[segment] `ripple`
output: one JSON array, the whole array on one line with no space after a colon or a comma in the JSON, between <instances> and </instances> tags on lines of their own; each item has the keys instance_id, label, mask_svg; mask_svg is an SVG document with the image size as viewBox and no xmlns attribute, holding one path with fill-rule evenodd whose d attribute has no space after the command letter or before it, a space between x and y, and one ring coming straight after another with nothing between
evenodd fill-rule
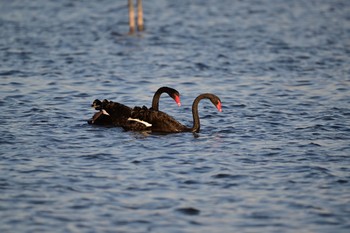
<instances>
[{"instance_id":1,"label":"ripple","mask_svg":"<svg viewBox=\"0 0 350 233\"><path fill-rule=\"evenodd\" d=\"M197 209L192 207L186 207L182 208L179 208L175 210L185 215L188 215L193 216L198 215L200 214L200 210Z\"/></svg>"},{"instance_id":2,"label":"ripple","mask_svg":"<svg viewBox=\"0 0 350 233\"><path fill-rule=\"evenodd\" d=\"M212 177L218 179L227 179L234 180L246 178L245 176L239 175L234 175L222 173L218 173L220 174L213 175Z\"/></svg>"}]
</instances>

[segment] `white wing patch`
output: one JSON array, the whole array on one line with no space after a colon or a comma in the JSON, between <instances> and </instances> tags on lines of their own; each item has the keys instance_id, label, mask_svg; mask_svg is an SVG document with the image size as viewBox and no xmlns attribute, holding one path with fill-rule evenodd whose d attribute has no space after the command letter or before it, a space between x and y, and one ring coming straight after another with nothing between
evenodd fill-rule
<instances>
[{"instance_id":1,"label":"white wing patch","mask_svg":"<svg viewBox=\"0 0 350 233\"><path fill-rule=\"evenodd\" d=\"M133 118L129 117L128 120L129 121L135 121L143 124L147 127L151 127L153 125L149 123L148 122Z\"/></svg>"},{"instance_id":2,"label":"white wing patch","mask_svg":"<svg viewBox=\"0 0 350 233\"><path fill-rule=\"evenodd\" d=\"M102 113L105 115L109 115L107 111L103 109L102 108Z\"/></svg>"}]
</instances>

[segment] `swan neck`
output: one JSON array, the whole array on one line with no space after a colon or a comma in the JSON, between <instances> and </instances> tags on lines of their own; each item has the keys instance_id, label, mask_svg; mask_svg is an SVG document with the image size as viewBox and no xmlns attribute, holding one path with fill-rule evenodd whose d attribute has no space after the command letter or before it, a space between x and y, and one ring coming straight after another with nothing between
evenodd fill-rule
<instances>
[{"instance_id":1,"label":"swan neck","mask_svg":"<svg viewBox=\"0 0 350 233\"><path fill-rule=\"evenodd\" d=\"M198 106L201 99L206 98L204 95L199 95L194 101L192 107L193 122L193 126L191 131L194 132L199 132L200 128L200 122L198 110Z\"/></svg>"},{"instance_id":2,"label":"swan neck","mask_svg":"<svg viewBox=\"0 0 350 233\"><path fill-rule=\"evenodd\" d=\"M152 109L156 111L160 110L159 109L159 103L160 97L163 92L164 91L160 91L160 90L161 89L157 90L153 97L152 102Z\"/></svg>"}]
</instances>

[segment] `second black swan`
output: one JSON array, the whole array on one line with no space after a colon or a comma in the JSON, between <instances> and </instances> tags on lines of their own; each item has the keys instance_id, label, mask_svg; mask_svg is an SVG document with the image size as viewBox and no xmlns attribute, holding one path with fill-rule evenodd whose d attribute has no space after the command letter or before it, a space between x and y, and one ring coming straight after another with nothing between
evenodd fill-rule
<instances>
[{"instance_id":1,"label":"second black swan","mask_svg":"<svg viewBox=\"0 0 350 233\"><path fill-rule=\"evenodd\" d=\"M130 117L132 108L120 103L116 102L110 101L106 99L102 101L97 99L93 102L92 106L95 110L99 110L99 112L95 113L92 118L87 122L90 124L102 125L123 126L128 123L128 118ZM172 98L174 99L178 106L181 106L180 95L178 91L172 88L168 87L160 87L155 93L152 100L152 106L150 109L154 111L159 111L159 102L161 94L166 93Z\"/></svg>"},{"instance_id":2,"label":"second black swan","mask_svg":"<svg viewBox=\"0 0 350 233\"><path fill-rule=\"evenodd\" d=\"M209 93L205 93L198 96L194 101L192 107L193 123L193 127L188 127L180 123L172 117L165 113L160 111L154 111L145 107L135 107L131 112L131 116L129 119L130 123L122 127L126 130L143 131L148 131L164 133L192 132L199 132L200 128L200 121L198 111L198 106L199 102L203 99L209 99L216 108L221 112L222 110L221 101L219 97L213 94Z\"/></svg>"}]
</instances>

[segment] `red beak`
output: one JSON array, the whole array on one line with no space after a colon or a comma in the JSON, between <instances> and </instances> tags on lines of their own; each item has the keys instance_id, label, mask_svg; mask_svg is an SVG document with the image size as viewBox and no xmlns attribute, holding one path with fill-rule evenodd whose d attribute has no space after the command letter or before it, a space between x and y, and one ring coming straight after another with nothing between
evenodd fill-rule
<instances>
[{"instance_id":1,"label":"red beak","mask_svg":"<svg viewBox=\"0 0 350 233\"><path fill-rule=\"evenodd\" d=\"M218 104L216 106L219 112L222 112L222 107L221 102L218 102Z\"/></svg>"},{"instance_id":2,"label":"red beak","mask_svg":"<svg viewBox=\"0 0 350 233\"><path fill-rule=\"evenodd\" d=\"M180 105L181 107L180 97L176 95L175 97L175 101L179 107Z\"/></svg>"}]
</instances>

